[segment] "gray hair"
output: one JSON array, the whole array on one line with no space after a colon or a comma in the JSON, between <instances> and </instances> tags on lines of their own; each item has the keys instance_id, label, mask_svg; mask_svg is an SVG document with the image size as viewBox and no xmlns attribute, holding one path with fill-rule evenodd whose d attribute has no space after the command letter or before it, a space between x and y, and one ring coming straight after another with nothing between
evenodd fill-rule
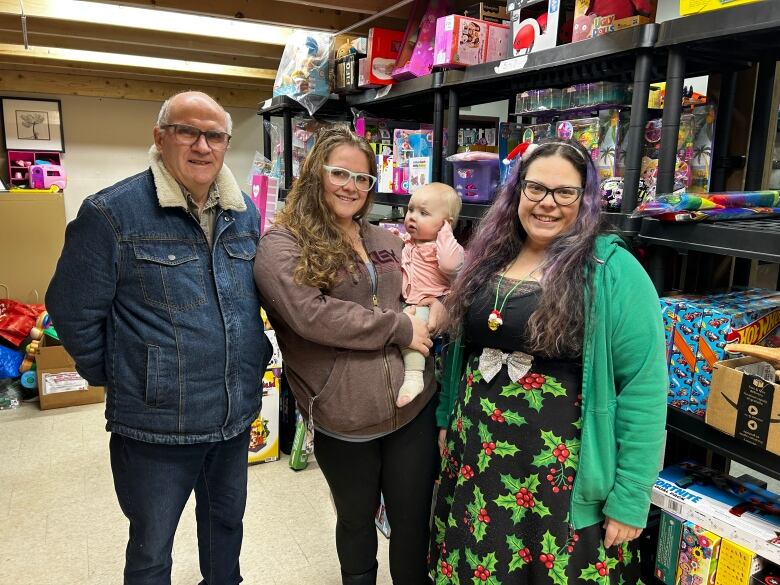
<instances>
[{"instance_id":1,"label":"gray hair","mask_svg":"<svg viewBox=\"0 0 780 585\"><path fill-rule=\"evenodd\" d=\"M170 105L171 101L176 97L184 93L192 93L189 91L183 91L169 97L162 105L157 118L156 126L159 128L169 123L168 114L169 116ZM226 133L232 135L232 119L229 113L217 102L211 98L219 107L225 115L226 125Z\"/></svg>"}]
</instances>

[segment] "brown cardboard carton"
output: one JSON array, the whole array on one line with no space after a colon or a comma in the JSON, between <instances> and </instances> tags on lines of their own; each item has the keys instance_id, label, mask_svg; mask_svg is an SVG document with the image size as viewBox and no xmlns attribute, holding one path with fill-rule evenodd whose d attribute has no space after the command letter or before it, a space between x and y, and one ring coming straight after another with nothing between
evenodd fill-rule
<instances>
[{"instance_id":1,"label":"brown cardboard carton","mask_svg":"<svg viewBox=\"0 0 780 585\"><path fill-rule=\"evenodd\" d=\"M780 455L780 385L767 382L761 378L738 371L734 368L760 361L750 357L715 362L713 378L705 420L707 424L747 443Z\"/></svg>"},{"instance_id":2,"label":"brown cardboard carton","mask_svg":"<svg viewBox=\"0 0 780 585\"><path fill-rule=\"evenodd\" d=\"M105 396L103 387L89 386L86 381L78 376L73 359L59 342L45 335L37 351L36 361L40 406L41 410L102 402Z\"/></svg>"}]
</instances>

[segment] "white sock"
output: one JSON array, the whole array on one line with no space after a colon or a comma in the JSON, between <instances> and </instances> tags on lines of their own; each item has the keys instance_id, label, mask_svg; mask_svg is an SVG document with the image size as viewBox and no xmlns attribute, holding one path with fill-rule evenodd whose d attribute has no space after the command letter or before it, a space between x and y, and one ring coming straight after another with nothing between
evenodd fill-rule
<instances>
[{"instance_id":1,"label":"white sock","mask_svg":"<svg viewBox=\"0 0 780 585\"><path fill-rule=\"evenodd\" d=\"M413 371L407 370L405 373L404 381L400 389L398 398L396 403L398 407L403 407L409 403L423 391L424 388L423 371Z\"/></svg>"}]
</instances>

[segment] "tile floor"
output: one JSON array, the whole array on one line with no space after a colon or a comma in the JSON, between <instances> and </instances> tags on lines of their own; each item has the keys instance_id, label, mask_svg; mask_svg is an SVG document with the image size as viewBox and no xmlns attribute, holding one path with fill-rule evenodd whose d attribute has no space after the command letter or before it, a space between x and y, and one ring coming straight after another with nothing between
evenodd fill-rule
<instances>
[{"instance_id":1,"label":"tile floor","mask_svg":"<svg viewBox=\"0 0 780 585\"><path fill-rule=\"evenodd\" d=\"M0 585L121 585L127 523L115 499L109 464L108 441L101 404L40 412L36 404L25 404L18 410L0 412ZM250 466L244 542L241 563L246 585L336 585L341 584L334 539L335 517L326 483L315 462L299 473L289 469L285 455L280 461ZM176 585L196 585L199 580L193 499L189 500L176 534L172 583ZM388 541L379 534L379 585L391 584L387 567Z\"/></svg>"}]
</instances>

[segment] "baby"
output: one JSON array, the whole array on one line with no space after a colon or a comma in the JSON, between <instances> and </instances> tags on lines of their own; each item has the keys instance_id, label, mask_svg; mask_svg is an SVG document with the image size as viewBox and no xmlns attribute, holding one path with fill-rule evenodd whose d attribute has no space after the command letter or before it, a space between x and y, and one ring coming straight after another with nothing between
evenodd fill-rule
<instances>
[{"instance_id":1,"label":"baby","mask_svg":"<svg viewBox=\"0 0 780 585\"><path fill-rule=\"evenodd\" d=\"M408 306L416 306L415 315L427 322L429 314L429 306L417 306L425 298L446 296L450 290L451 283L463 264L464 250L454 237L452 227L457 220L461 207L461 201L456 191L448 185L434 182L419 188L411 196L404 222L407 233L402 236L405 243L402 253L403 296ZM402 408L423 391L424 356L416 351L408 349L403 351L406 375L397 400L397 406Z\"/></svg>"}]
</instances>

